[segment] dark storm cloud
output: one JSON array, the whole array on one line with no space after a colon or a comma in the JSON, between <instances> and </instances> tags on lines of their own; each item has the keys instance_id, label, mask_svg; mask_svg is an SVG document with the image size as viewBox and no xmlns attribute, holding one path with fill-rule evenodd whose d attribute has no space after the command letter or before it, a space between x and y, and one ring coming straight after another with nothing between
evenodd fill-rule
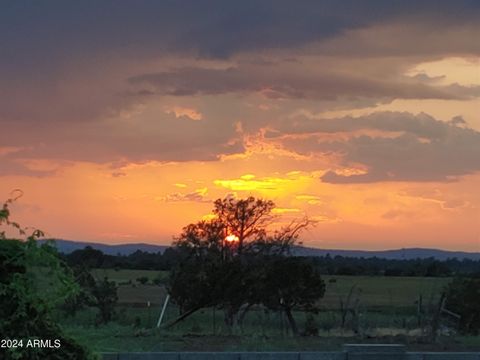
<instances>
[{"instance_id":1,"label":"dark storm cloud","mask_svg":"<svg viewBox=\"0 0 480 360\"><path fill-rule=\"evenodd\" d=\"M128 119L121 119L84 124L80 123L57 123L55 127L37 127L34 132L29 130L30 124L18 122L6 122L2 124L2 129L10 136L2 138L2 146L11 147L27 144L14 152L7 153L1 161L9 161L12 165L22 159L49 159L57 161L84 161L96 163L129 162L139 163L149 161L209 161L218 160L221 155L225 155L241 153L245 150L242 137L237 133L234 124L230 123L206 119L201 121L195 121L187 120L183 117L177 118L174 114L160 113L158 115L139 118L132 121Z\"/></svg>"},{"instance_id":2,"label":"dark storm cloud","mask_svg":"<svg viewBox=\"0 0 480 360\"><path fill-rule=\"evenodd\" d=\"M175 94L202 93L218 94L224 91L253 91L264 85L274 87L268 96L301 98L334 99L343 91L345 96L359 96L390 98L464 98L478 94L477 90L459 88L436 88L421 79L415 83L400 84L378 77L359 78L331 73L327 67L322 75L314 76L310 74L268 77L267 69L260 66L261 58L251 59L255 71L242 67L225 72L201 69L181 69L171 72L145 73L142 64L166 57L228 59L240 53L254 54L270 49L285 50L285 57L295 61L295 51L307 44L319 43L317 52L324 55L344 54L391 55L392 48L398 56L430 51L435 47L435 54L461 54L478 53L479 43L473 33L453 33L452 38L443 33L451 28L476 25L480 9L480 3L476 1L424 1L420 2L371 0L367 1L244 1L75 1L11 1L3 1L0 13L0 120L65 121L88 121L116 114L153 96L154 92L147 88L129 89L127 79L156 83L155 79L164 79L170 88L164 89L155 84L157 93ZM367 41L363 38L353 41L342 36L358 29L369 29L377 24L387 24L392 21L400 25L400 29L414 29L407 35L385 32L387 39ZM186 76L193 76L194 85L188 86ZM409 24L413 22L427 25L419 29ZM212 75L212 82L205 83L208 75Z\"/></svg>"},{"instance_id":3,"label":"dark storm cloud","mask_svg":"<svg viewBox=\"0 0 480 360\"><path fill-rule=\"evenodd\" d=\"M405 113L379 113L355 118L350 117L338 119L316 121L311 119L313 124L309 131L316 134L305 137L306 131L302 132L303 136L299 139L296 131L294 136L281 140L286 148L304 154L316 155L327 154L338 154L342 159L342 164L347 167L360 164L368 169L366 173L347 176L329 170L321 179L325 182L334 183L367 183L383 181L452 181L461 176L480 171L480 132L472 129L457 126L458 121L445 123L424 114L416 115ZM376 130L384 132L400 132L400 135L392 136L357 135L353 133L358 130ZM352 133L348 139L334 141L322 139L322 134L335 132Z\"/></svg>"},{"instance_id":4,"label":"dark storm cloud","mask_svg":"<svg viewBox=\"0 0 480 360\"><path fill-rule=\"evenodd\" d=\"M0 170L0 176L18 176L41 177L46 177L55 174L56 170L40 170L32 169L27 166L20 161L12 160L7 157L0 156L0 161L1 165Z\"/></svg>"},{"instance_id":5,"label":"dark storm cloud","mask_svg":"<svg viewBox=\"0 0 480 360\"><path fill-rule=\"evenodd\" d=\"M282 119L269 133L269 137L272 138L281 136L297 134L298 135L319 133L328 134L347 132L352 132L360 130L378 130L386 132L406 132L418 137L430 139L437 139L445 137L453 129L458 129L438 120L427 114L423 113L416 115L406 112L378 112L360 117L356 117L348 116L340 118L330 119L319 119L303 117L298 117L294 119ZM451 123L455 125L462 123L461 117L455 117Z\"/></svg>"},{"instance_id":6,"label":"dark storm cloud","mask_svg":"<svg viewBox=\"0 0 480 360\"><path fill-rule=\"evenodd\" d=\"M395 0L391 1L373 0L359 2L354 0L334 1L292 1L280 0L256 1L252 0L238 1L150 1L146 0L114 1L19 1L3 1L0 17L0 43L4 49L10 49L2 58L14 66L36 61L47 65L60 57L67 61L69 56L106 51L119 51L123 53L127 49L149 54L164 51L195 51L206 56L225 57L239 51L296 46L330 37L349 29L365 26L373 22L385 22L393 18L410 16L425 19L433 17L441 18L443 23L476 21L480 7L478 1L423 1L419 2Z\"/></svg>"},{"instance_id":7,"label":"dark storm cloud","mask_svg":"<svg viewBox=\"0 0 480 360\"><path fill-rule=\"evenodd\" d=\"M429 86L417 81L408 81L400 79L388 81L370 78L358 75L335 73L334 69L326 69L312 73L307 71L298 73L288 71L288 67L276 66L272 65L267 68L263 66L242 66L225 69L183 68L165 72L139 75L129 79L130 84L148 86L156 91L160 95L189 96L196 95L215 95L233 92L261 92L268 98L307 98L325 100L331 100L343 97L361 97L419 99L466 99L480 95L480 87L464 87L459 85L443 86Z\"/></svg>"}]
</instances>

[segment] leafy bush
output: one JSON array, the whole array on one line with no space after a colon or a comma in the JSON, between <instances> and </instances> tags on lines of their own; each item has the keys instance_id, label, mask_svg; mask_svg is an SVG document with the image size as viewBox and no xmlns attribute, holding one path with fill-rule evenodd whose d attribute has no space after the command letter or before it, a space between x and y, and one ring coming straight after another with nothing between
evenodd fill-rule
<instances>
[{"instance_id":1,"label":"leafy bush","mask_svg":"<svg viewBox=\"0 0 480 360\"><path fill-rule=\"evenodd\" d=\"M143 285L147 284L149 280L149 278L145 276L141 276L143 277L140 277L136 279L137 281L138 282Z\"/></svg>"},{"instance_id":2,"label":"leafy bush","mask_svg":"<svg viewBox=\"0 0 480 360\"><path fill-rule=\"evenodd\" d=\"M43 359L96 359L90 352L75 341L65 335L60 327L52 318L52 309L78 290L70 271L60 260L55 248L49 242L39 247L35 239L43 233L37 230L24 241L7 239L5 229L0 234L0 332L3 338L18 339L23 339L23 347L5 349L0 358L7 360L14 359L38 360ZM15 200L11 199L5 202L0 212L0 225L10 226L18 230L21 236L25 235L25 230L16 223L10 220L9 205ZM54 340L60 340L60 348L38 347L27 347L27 341L35 339L50 340L54 345Z\"/></svg>"}]
</instances>

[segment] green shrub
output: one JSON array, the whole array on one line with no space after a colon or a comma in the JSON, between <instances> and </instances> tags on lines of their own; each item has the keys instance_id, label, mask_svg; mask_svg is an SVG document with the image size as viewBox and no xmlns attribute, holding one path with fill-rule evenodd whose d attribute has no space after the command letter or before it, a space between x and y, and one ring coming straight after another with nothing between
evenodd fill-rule
<instances>
[{"instance_id":1,"label":"green shrub","mask_svg":"<svg viewBox=\"0 0 480 360\"><path fill-rule=\"evenodd\" d=\"M23 340L23 347L7 348L0 358L7 360L38 360L42 359L61 360L92 359L97 358L85 348L64 334L61 328L52 318L53 309L78 291L70 269L60 260L55 248L49 243L38 246L36 238L43 235L41 231L36 230L24 241L6 239L5 231L1 228L0 235L0 333L3 339L14 339ZM10 212L8 206L15 200L9 199L4 204L0 211L0 225L12 227L18 230L21 236L25 236L25 230L16 223L10 220ZM28 347L28 341L41 340L50 340L55 347L55 340L60 341L60 347L56 348L44 347Z\"/></svg>"}]
</instances>

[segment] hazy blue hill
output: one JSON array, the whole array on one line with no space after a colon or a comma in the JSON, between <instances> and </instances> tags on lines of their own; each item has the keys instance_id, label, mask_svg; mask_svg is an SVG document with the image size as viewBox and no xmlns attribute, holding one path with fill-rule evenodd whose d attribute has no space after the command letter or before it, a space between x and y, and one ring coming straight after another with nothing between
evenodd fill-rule
<instances>
[{"instance_id":1,"label":"hazy blue hill","mask_svg":"<svg viewBox=\"0 0 480 360\"><path fill-rule=\"evenodd\" d=\"M432 257L439 260L445 260L449 258L480 260L480 253L475 253L455 251L449 251L436 249L422 248L411 248L375 251L353 250L320 249L316 248L297 247L294 252L295 255L304 256L324 256L328 254L333 257L338 256L362 258L368 258L375 257L387 259L405 259L428 258Z\"/></svg>"},{"instance_id":2,"label":"hazy blue hill","mask_svg":"<svg viewBox=\"0 0 480 360\"><path fill-rule=\"evenodd\" d=\"M423 248L411 248L376 251L354 250L323 249L298 246L293 251L294 255L301 256L325 256L328 254L333 257L337 256L361 258L360 257L368 258L375 257L389 259L407 259L426 258L433 257L439 260L445 260L449 258L480 260L480 253L475 253ZM76 250L85 248L86 246L90 246L95 249L101 250L103 253L111 255L128 255L138 250L155 253L164 251L169 246L141 243L137 243L110 245L101 243L82 242L59 239L55 239L56 245L59 251L65 253L70 253Z\"/></svg>"},{"instance_id":3,"label":"hazy blue hill","mask_svg":"<svg viewBox=\"0 0 480 360\"><path fill-rule=\"evenodd\" d=\"M59 251L67 254L72 252L76 250L83 249L88 246L101 251L105 254L112 255L128 255L133 253L138 250L154 253L162 252L169 246L140 243L124 244L111 245L100 243L86 242L82 242L59 239L54 239L56 246ZM40 242L44 242L41 239Z\"/></svg>"}]
</instances>

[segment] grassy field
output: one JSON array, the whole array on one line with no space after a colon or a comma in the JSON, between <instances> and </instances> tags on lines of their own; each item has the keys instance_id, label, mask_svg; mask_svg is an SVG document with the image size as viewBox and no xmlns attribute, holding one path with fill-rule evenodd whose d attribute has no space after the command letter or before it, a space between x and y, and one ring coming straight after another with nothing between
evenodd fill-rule
<instances>
[{"instance_id":1,"label":"grassy field","mask_svg":"<svg viewBox=\"0 0 480 360\"><path fill-rule=\"evenodd\" d=\"M364 306L371 308L378 307L413 307L421 294L425 302L429 301L432 297L435 298L439 295L442 289L450 280L449 278L432 278L410 277L383 277L361 276L325 276L326 286L325 297L321 300L321 304L326 308L330 309L337 308L341 297L344 300L354 285L355 286L353 294L360 299L360 303Z\"/></svg>"},{"instance_id":2,"label":"grassy field","mask_svg":"<svg viewBox=\"0 0 480 360\"><path fill-rule=\"evenodd\" d=\"M324 276L326 287L325 295L319 304L326 309L338 309L340 299L345 299L354 285L353 298L359 298L361 305L370 308L381 307L395 307L400 308L413 307L421 294L424 302L428 301L439 294L441 290L450 280L449 278L394 277L350 276ZM163 288L152 284L152 280L159 277L165 279L169 276L167 272L143 270L133 270L95 269L93 273L95 277L100 278L107 276L119 284L119 302L123 304L133 303L137 304L150 302L157 305L163 303L166 294ZM141 277L147 277L150 282L146 285L141 285L136 280Z\"/></svg>"},{"instance_id":3,"label":"grassy field","mask_svg":"<svg viewBox=\"0 0 480 360\"><path fill-rule=\"evenodd\" d=\"M95 327L96 309L84 309L69 319L59 313L59 318L69 333L99 351L191 351L206 350L215 351L254 350L258 351L277 350L337 350L346 342L388 342L405 343L412 349L421 350L438 349L438 344L430 345L417 341L419 331L416 315L416 302L421 294L424 304L433 303L450 279L444 278L342 276L325 276L326 288L325 296L320 302L321 311L312 318L319 331L319 336L295 338L291 336L286 321L282 314L266 311L262 308L255 308L247 314L242 327L236 328L233 335L224 324L222 310L205 309L196 313L184 321L167 330L155 328L166 294L164 285L153 285L152 281L157 278L166 279L168 274L164 272L136 270L108 270L96 269L93 276L100 278L107 276L118 283L119 303L114 321L107 325ZM358 299L360 333L340 329L340 298L344 301L353 287L352 300ZM451 337L442 339L444 350L480 349L480 337ZM169 304L165 317L166 322L176 318L180 314L174 304ZM305 328L307 314L295 311L294 315L301 331ZM149 283L142 285L136 280L141 277L148 277Z\"/></svg>"},{"instance_id":4,"label":"grassy field","mask_svg":"<svg viewBox=\"0 0 480 360\"><path fill-rule=\"evenodd\" d=\"M480 337L476 336L463 337L457 336L442 337L437 344L427 343L420 338L414 317L387 312L363 312L360 321L361 333L356 333L338 328L339 318L338 312L332 311L321 312L314 317L319 329L318 336L309 336L293 337L287 326L285 318L277 313L254 310L247 315L244 326L231 334L224 324L222 311L205 309L196 313L186 320L168 329L159 329L155 327L161 307L140 308L129 306L118 306L114 322L97 327L93 326L96 310L86 309L73 318L63 318L63 324L68 333L99 352L132 351L329 351L340 350L344 343L404 343L411 351L480 351ZM306 314L295 311L294 315L301 331L305 328ZM172 306L167 311L167 319L174 319L178 314L178 309Z\"/></svg>"},{"instance_id":5,"label":"grassy field","mask_svg":"<svg viewBox=\"0 0 480 360\"><path fill-rule=\"evenodd\" d=\"M186 334L180 335L166 331L152 329L147 331L141 331L131 327L113 323L97 328L89 328L82 326L71 326L65 329L69 335L74 337L80 342L89 346L92 350L100 352L141 352L174 351L340 351L344 343L360 343L405 344L410 351L480 351L480 337L476 336L462 337L442 337L436 344L426 343L413 337L409 337L401 335L385 335L374 337L359 336L350 333L340 334L332 334L308 337L295 337L288 335L278 335L264 336L260 334L236 335L231 335L223 333L198 335L192 334Z\"/></svg>"},{"instance_id":6,"label":"grassy field","mask_svg":"<svg viewBox=\"0 0 480 360\"><path fill-rule=\"evenodd\" d=\"M106 275L109 279L119 283L131 281L135 281L141 277L147 277L151 281L159 276L164 278L168 278L168 272L163 271L141 270L119 269L92 269L92 275L98 279L103 279Z\"/></svg>"}]
</instances>

